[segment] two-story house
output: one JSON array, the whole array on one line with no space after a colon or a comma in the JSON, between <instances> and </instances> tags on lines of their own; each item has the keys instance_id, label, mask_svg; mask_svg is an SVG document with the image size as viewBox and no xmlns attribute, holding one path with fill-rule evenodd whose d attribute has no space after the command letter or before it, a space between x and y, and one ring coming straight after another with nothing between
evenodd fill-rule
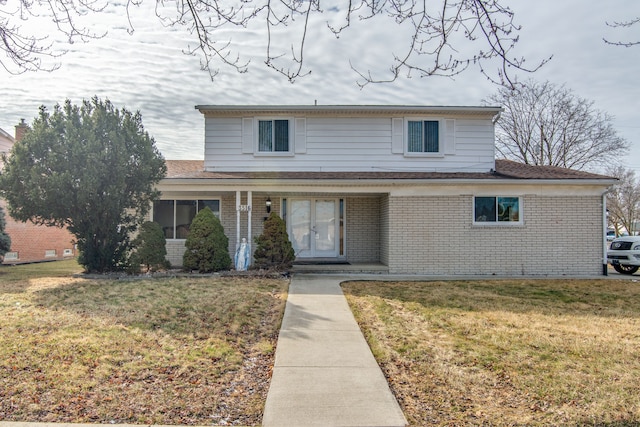
<instances>
[{"instance_id":1,"label":"two-story house","mask_svg":"<svg viewBox=\"0 0 640 427\"><path fill-rule=\"evenodd\" d=\"M605 193L614 182L610 177L553 167L536 167L495 159L494 122L502 109L498 107L378 106L249 106L201 105L196 107L205 117L204 161L167 161L168 175L159 185L163 197L153 207L153 219L165 228L169 258L173 265L181 265L185 236L196 212L207 205L221 218L233 254L243 237L250 242L262 232L262 223L270 210L284 218L298 261L379 264L392 274L463 275L598 275L606 272Z\"/></svg>"}]
</instances>

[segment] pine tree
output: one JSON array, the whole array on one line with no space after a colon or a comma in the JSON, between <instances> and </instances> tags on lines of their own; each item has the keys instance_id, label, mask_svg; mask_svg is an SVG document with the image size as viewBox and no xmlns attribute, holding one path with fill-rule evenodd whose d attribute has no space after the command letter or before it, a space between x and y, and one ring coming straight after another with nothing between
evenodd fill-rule
<instances>
[{"instance_id":1,"label":"pine tree","mask_svg":"<svg viewBox=\"0 0 640 427\"><path fill-rule=\"evenodd\" d=\"M159 268L168 266L166 246L166 240L161 226L155 222L148 221L142 224L138 236L134 239L133 244L135 251L132 255L132 264L139 265L141 264L146 266L147 271L156 270Z\"/></svg>"},{"instance_id":2,"label":"pine tree","mask_svg":"<svg viewBox=\"0 0 640 427\"><path fill-rule=\"evenodd\" d=\"M0 207L0 257L4 256L4 254L10 250L11 244L11 239L9 235L5 231L6 224L4 210Z\"/></svg>"},{"instance_id":3,"label":"pine tree","mask_svg":"<svg viewBox=\"0 0 640 427\"><path fill-rule=\"evenodd\" d=\"M201 273L205 273L230 269L231 265L231 259L228 248L228 239L224 233L223 227L219 220L214 214L209 207L204 207L195 217L191 224L189 233L185 241L186 250L183 256L183 267L187 270L197 270Z\"/></svg>"},{"instance_id":4,"label":"pine tree","mask_svg":"<svg viewBox=\"0 0 640 427\"><path fill-rule=\"evenodd\" d=\"M153 139L143 128L141 114L117 108L110 102L94 98L77 106L68 100L62 105L56 105L52 112L43 107L22 139L13 145L10 156L3 156L4 165L0 180L1 195L8 203L8 211L15 220L30 221L38 225L65 227L75 236L80 254L78 261L89 272L105 272L122 270L131 246L130 236L137 231L160 192L154 187L166 174L165 162Z\"/></svg>"},{"instance_id":5,"label":"pine tree","mask_svg":"<svg viewBox=\"0 0 640 427\"><path fill-rule=\"evenodd\" d=\"M295 253L286 231L286 226L283 220L273 211L264 223L263 233L255 239L256 243L256 249L254 253L254 266L257 268L283 270L290 268L295 258Z\"/></svg>"}]
</instances>

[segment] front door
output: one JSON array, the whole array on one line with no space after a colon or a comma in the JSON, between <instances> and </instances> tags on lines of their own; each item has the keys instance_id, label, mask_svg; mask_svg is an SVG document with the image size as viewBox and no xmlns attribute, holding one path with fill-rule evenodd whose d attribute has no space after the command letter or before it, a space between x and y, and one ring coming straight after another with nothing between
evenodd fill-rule
<instances>
[{"instance_id":1,"label":"front door","mask_svg":"<svg viewBox=\"0 0 640 427\"><path fill-rule=\"evenodd\" d=\"M290 211L288 225L288 232L297 258L332 258L337 257L339 248L339 225L337 219L339 215L339 202L335 199L291 199L290 204Z\"/></svg>"}]
</instances>

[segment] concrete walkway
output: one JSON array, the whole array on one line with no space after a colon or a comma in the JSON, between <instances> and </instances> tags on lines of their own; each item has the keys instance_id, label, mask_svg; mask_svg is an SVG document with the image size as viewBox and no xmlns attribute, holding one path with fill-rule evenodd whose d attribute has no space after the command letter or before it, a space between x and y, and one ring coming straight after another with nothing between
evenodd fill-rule
<instances>
[{"instance_id":1,"label":"concrete walkway","mask_svg":"<svg viewBox=\"0 0 640 427\"><path fill-rule=\"evenodd\" d=\"M274 369L263 418L263 427L307 426L405 426L407 422L368 346L349 308L339 284L349 278L329 275L293 275L277 346Z\"/></svg>"}]
</instances>

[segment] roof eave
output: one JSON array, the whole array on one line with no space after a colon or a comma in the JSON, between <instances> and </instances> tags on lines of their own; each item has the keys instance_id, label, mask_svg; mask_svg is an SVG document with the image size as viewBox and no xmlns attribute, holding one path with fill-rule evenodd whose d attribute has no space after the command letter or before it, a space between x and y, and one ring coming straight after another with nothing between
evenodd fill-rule
<instances>
[{"instance_id":1,"label":"roof eave","mask_svg":"<svg viewBox=\"0 0 640 427\"><path fill-rule=\"evenodd\" d=\"M251 114L298 114L302 113L309 114L480 114L493 116L504 110L499 106L430 106L408 105L197 105L194 107L203 114L208 115Z\"/></svg>"},{"instance_id":2,"label":"roof eave","mask_svg":"<svg viewBox=\"0 0 640 427\"><path fill-rule=\"evenodd\" d=\"M402 179L329 179L325 180L311 179L236 178L166 178L160 181L160 184L179 185L199 185L210 184L214 181L225 186L245 185L249 184L258 186L289 185L299 185L324 187L329 186L387 186L391 187L398 186L427 185L454 185L479 184L479 183L504 185L523 184L548 185L576 185L609 187L615 184L617 180L607 179L540 179L502 178L488 177L486 178L450 178Z\"/></svg>"}]
</instances>

